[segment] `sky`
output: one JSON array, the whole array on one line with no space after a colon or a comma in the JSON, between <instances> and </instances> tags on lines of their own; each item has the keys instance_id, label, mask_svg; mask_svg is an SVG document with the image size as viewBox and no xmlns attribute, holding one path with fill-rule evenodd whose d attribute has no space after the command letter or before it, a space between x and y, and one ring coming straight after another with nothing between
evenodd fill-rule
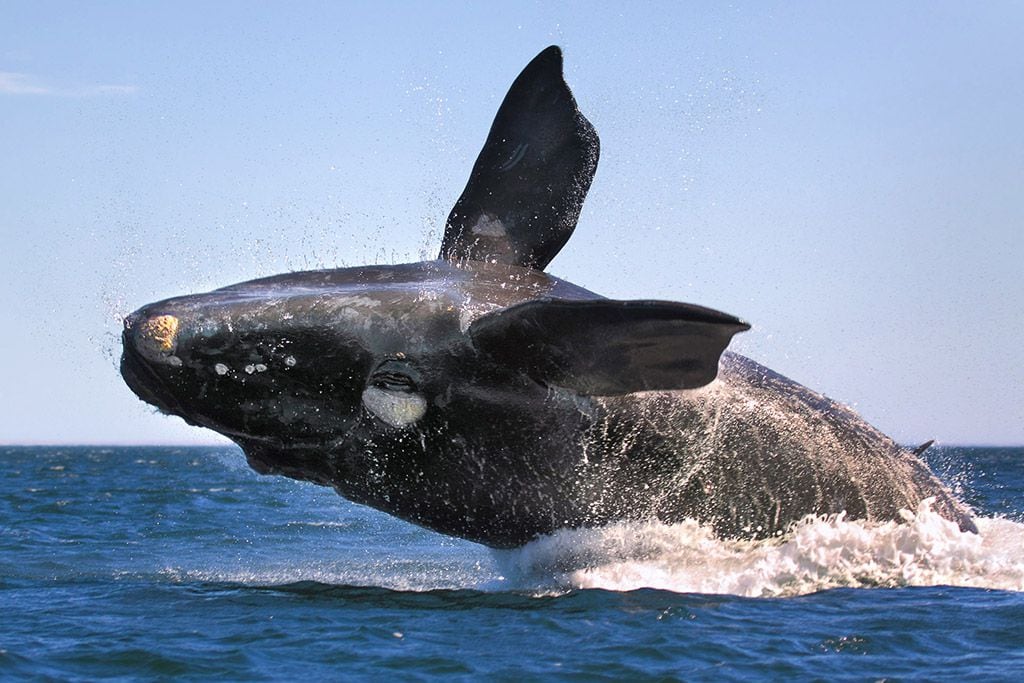
<instances>
[{"instance_id":1,"label":"sky","mask_svg":"<svg viewBox=\"0 0 1024 683\"><path fill-rule=\"evenodd\" d=\"M567 81L602 138L601 162L575 234L548 271L609 297L681 300L725 310L753 324L732 348L857 409L867 420L903 443L1024 444L1024 49L1024 4L1019 2L845 3L540 3L141 2L63 3L6 0L0 11L0 443L215 443L221 438L146 407L122 383L117 370L121 317L148 302L289 270L414 261L435 257L447 213L462 189L500 101L520 69L549 43L563 46Z\"/></svg>"}]
</instances>

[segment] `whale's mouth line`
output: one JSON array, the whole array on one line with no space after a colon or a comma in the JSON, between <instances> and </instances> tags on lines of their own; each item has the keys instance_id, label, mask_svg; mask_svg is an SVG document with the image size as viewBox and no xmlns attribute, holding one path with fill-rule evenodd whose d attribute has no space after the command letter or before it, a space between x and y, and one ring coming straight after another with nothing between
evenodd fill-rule
<instances>
[{"instance_id":1,"label":"whale's mouth line","mask_svg":"<svg viewBox=\"0 0 1024 683\"><path fill-rule=\"evenodd\" d=\"M127 337L127 331L123 343L123 350L120 369L122 377L135 394L143 401L155 407L161 412L183 418L187 423L209 428L229 438L257 439L275 445L279 442L227 428L219 424L212 424L201 416L184 409L182 405L167 388L166 382L161 378Z\"/></svg>"},{"instance_id":2,"label":"whale's mouth line","mask_svg":"<svg viewBox=\"0 0 1024 683\"><path fill-rule=\"evenodd\" d=\"M236 442L258 443L261 447L284 451L331 450L341 448L350 440L364 418L360 415L354 418L350 427L341 434L327 441L320 439L283 439L278 435L265 435L231 427L211 420L201 414L186 410L183 405L167 387L167 383L156 371L125 335L120 367L122 378L139 399L156 408L163 413L179 417L190 424L208 428Z\"/></svg>"},{"instance_id":3,"label":"whale's mouth line","mask_svg":"<svg viewBox=\"0 0 1024 683\"><path fill-rule=\"evenodd\" d=\"M166 389L166 384L146 361L142 355L130 341L127 330L123 336L122 345L123 350L121 359L120 372L125 381L132 390L140 399L166 413L177 415L187 419L180 403L174 399L172 394L168 391L158 392L154 387Z\"/></svg>"}]
</instances>

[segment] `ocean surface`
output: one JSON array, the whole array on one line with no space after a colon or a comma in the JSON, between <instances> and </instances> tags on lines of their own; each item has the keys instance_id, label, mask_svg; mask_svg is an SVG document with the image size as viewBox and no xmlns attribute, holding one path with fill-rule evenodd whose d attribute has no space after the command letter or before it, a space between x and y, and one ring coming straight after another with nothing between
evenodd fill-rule
<instances>
[{"instance_id":1,"label":"ocean surface","mask_svg":"<svg viewBox=\"0 0 1024 683\"><path fill-rule=\"evenodd\" d=\"M253 473L235 448L0 447L0 679L133 679L316 680L453 678L507 680L526 678L611 679L1023 680L1024 660L1024 448L935 448L928 454L933 467L978 510L980 535L963 534L925 507L907 512L905 524L870 525L838 519L809 520L782 539L753 543L719 542L697 525L636 524L558 534L514 551L497 551L432 533L350 503L322 487Z\"/></svg>"}]
</instances>

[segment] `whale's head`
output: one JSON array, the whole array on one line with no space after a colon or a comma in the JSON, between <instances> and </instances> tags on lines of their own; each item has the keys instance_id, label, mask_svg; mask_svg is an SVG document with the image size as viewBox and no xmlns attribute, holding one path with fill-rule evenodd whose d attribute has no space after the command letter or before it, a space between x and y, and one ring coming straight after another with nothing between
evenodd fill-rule
<instances>
[{"instance_id":1,"label":"whale's head","mask_svg":"<svg viewBox=\"0 0 1024 683\"><path fill-rule=\"evenodd\" d=\"M498 265L438 261L394 266L375 266L288 274L234 285L207 293L176 297L145 306L124 320L122 372L129 386L142 398L164 411L242 441L277 447L329 447L345 441L355 425L371 417L390 429L414 428L427 415L428 399L438 402L456 377L471 378L487 364L472 342L469 327L481 314L554 292L577 298L595 298L592 294L534 270Z\"/></svg>"},{"instance_id":2,"label":"whale's head","mask_svg":"<svg viewBox=\"0 0 1024 683\"><path fill-rule=\"evenodd\" d=\"M340 472L306 467L289 473L289 462L260 461L270 452L339 451L376 425L383 431L420 429L431 403L443 400L453 378L471 374L478 360L466 333L472 317L486 307L486 287L471 285L478 268L458 268L440 261L400 266L378 266L288 274L239 284L207 293L177 297L147 305L124 319L122 374L135 393L164 412L182 417L189 423L209 428L241 443L262 468L335 483ZM548 289L554 279L537 272L529 272L519 296ZM498 288L507 303L516 287Z\"/></svg>"}]
</instances>

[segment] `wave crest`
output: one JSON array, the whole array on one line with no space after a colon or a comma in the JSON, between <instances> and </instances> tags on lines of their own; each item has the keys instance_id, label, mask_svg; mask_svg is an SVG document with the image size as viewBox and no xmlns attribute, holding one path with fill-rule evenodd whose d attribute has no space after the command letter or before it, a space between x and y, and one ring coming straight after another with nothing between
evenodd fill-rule
<instances>
[{"instance_id":1,"label":"wave crest","mask_svg":"<svg viewBox=\"0 0 1024 683\"><path fill-rule=\"evenodd\" d=\"M927 499L913 512L905 511L902 523L850 521L842 515L804 519L782 537L758 541L722 540L694 521L670 525L658 523L621 523L598 529L565 530L535 541L519 549L495 553L510 586L555 591L576 588L598 588L618 591L652 588L681 592L724 594L752 597L795 596L838 587L890 587L946 585L1024 591L1024 525L1001 518L976 519L980 534L965 532L932 510L932 499Z\"/></svg>"}]
</instances>

